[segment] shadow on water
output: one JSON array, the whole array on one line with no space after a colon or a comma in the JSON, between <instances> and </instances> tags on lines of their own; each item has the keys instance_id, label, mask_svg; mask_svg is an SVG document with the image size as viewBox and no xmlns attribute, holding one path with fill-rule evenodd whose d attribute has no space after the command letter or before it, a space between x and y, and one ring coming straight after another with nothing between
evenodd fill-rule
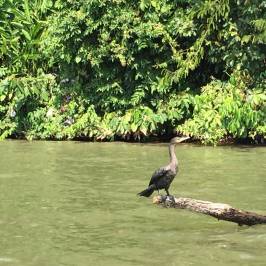
<instances>
[{"instance_id":1,"label":"shadow on water","mask_svg":"<svg viewBox=\"0 0 266 266\"><path fill-rule=\"evenodd\" d=\"M135 195L146 186L153 171L168 161L167 144L86 143L82 142L40 142L6 141L0 143L1 160L0 185L1 214L0 221L0 265L150 265L231 265L264 265L266 258L265 252L266 240L265 226L239 227L233 224L183 210L164 209L151 204L151 199L140 198ZM187 144L181 144L175 150L180 163L180 171L171 188L172 194L217 202L228 203L235 207L266 214L265 204L266 196L265 164L266 153L264 148L238 147L205 147Z\"/></svg>"}]
</instances>

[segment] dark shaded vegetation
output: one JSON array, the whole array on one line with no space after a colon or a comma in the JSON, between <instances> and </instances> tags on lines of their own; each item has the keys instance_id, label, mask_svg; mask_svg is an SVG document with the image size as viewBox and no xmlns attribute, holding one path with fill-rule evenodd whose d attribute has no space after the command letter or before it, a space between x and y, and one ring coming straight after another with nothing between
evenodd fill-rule
<instances>
[{"instance_id":1,"label":"dark shaded vegetation","mask_svg":"<svg viewBox=\"0 0 266 266\"><path fill-rule=\"evenodd\" d=\"M68 0L46 1L42 0L0 0L0 139L12 136L33 139L84 139L111 140L115 139L142 140L170 135L174 132L190 135L195 139L205 143L216 143L230 140L263 142L266 132L265 88L266 84L266 2L242 0L161 1L155 0L130 1Z\"/></svg>"}]
</instances>

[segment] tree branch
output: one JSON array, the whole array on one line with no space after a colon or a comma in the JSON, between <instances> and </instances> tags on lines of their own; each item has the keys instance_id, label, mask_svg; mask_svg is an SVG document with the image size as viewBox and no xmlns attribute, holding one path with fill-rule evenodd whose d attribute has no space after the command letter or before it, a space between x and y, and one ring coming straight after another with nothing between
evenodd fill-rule
<instances>
[{"instance_id":1,"label":"tree branch","mask_svg":"<svg viewBox=\"0 0 266 266\"><path fill-rule=\"evenodd\" d=\"M216 218L219 220L224 220L236 223L241 226L244 225L248 225L250 226L258 224L262 224L266 223L266 216L257 214L252 212L243 211L238 209L236 209L231 206L227 204L220 203L216 203L188 198L184 198L180 197L178 198L171 196L164 196L158 195L153 198L153 204L159 204L165 207L177 208L182 209L188 209L192 211L202 213Z\"/></svg>"}]
</instances>

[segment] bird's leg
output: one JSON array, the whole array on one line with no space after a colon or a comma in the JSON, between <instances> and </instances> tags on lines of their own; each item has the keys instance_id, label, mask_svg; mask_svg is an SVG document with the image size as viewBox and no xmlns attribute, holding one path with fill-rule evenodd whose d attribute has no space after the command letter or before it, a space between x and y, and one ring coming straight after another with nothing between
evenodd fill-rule
<instances>
[{"instance_id":1,"label":"bird's leg","mask_svg":"<svg viewBox=\"0 0 266 266\"><path fill-rule=\"evenodd\" d=\"M165 188L165 190L167 194L167 196L166 196L169 200L170 202L174 203L175 201L174 196L170 195L168 188Z\"/></svg>"},{"instance_id":2,"label":"bird's leg","mask_svg":"<svg viewBox=\"0 0 266 266\"><path fill-rule=\"evenodd\" d=\"M159 189L157 189L158 194L159 196Z\"/></svg>"}]
</instances>

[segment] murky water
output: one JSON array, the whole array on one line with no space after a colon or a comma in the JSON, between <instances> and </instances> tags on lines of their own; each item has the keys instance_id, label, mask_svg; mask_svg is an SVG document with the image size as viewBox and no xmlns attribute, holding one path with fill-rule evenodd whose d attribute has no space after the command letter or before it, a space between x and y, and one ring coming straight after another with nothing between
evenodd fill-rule
<instances>
[{"instance_id":1,"label":"murky water","mask_svg":"<svg viewBox=\"0 0 266 266\"><path fill-rule=\"evenodd\" d=\"M152 144L148 145L117 143L50 142L0 141L0 265L44 266L63 265L72 266L99 265L115 266L148 265L183 265L266 265L266 225L250 227L239 227L234 224L184 210L165 209L152 204L150 199L136 197L136 193L145 188L154 169L168 162L167 146L163 144ZM175 195L231 204L235 207L266 214L266 149L249 147L203 147L185 144L176 147L176 153L180 163L180 174L174 181L170 190Z\"/></svg>"}]
</instances>

